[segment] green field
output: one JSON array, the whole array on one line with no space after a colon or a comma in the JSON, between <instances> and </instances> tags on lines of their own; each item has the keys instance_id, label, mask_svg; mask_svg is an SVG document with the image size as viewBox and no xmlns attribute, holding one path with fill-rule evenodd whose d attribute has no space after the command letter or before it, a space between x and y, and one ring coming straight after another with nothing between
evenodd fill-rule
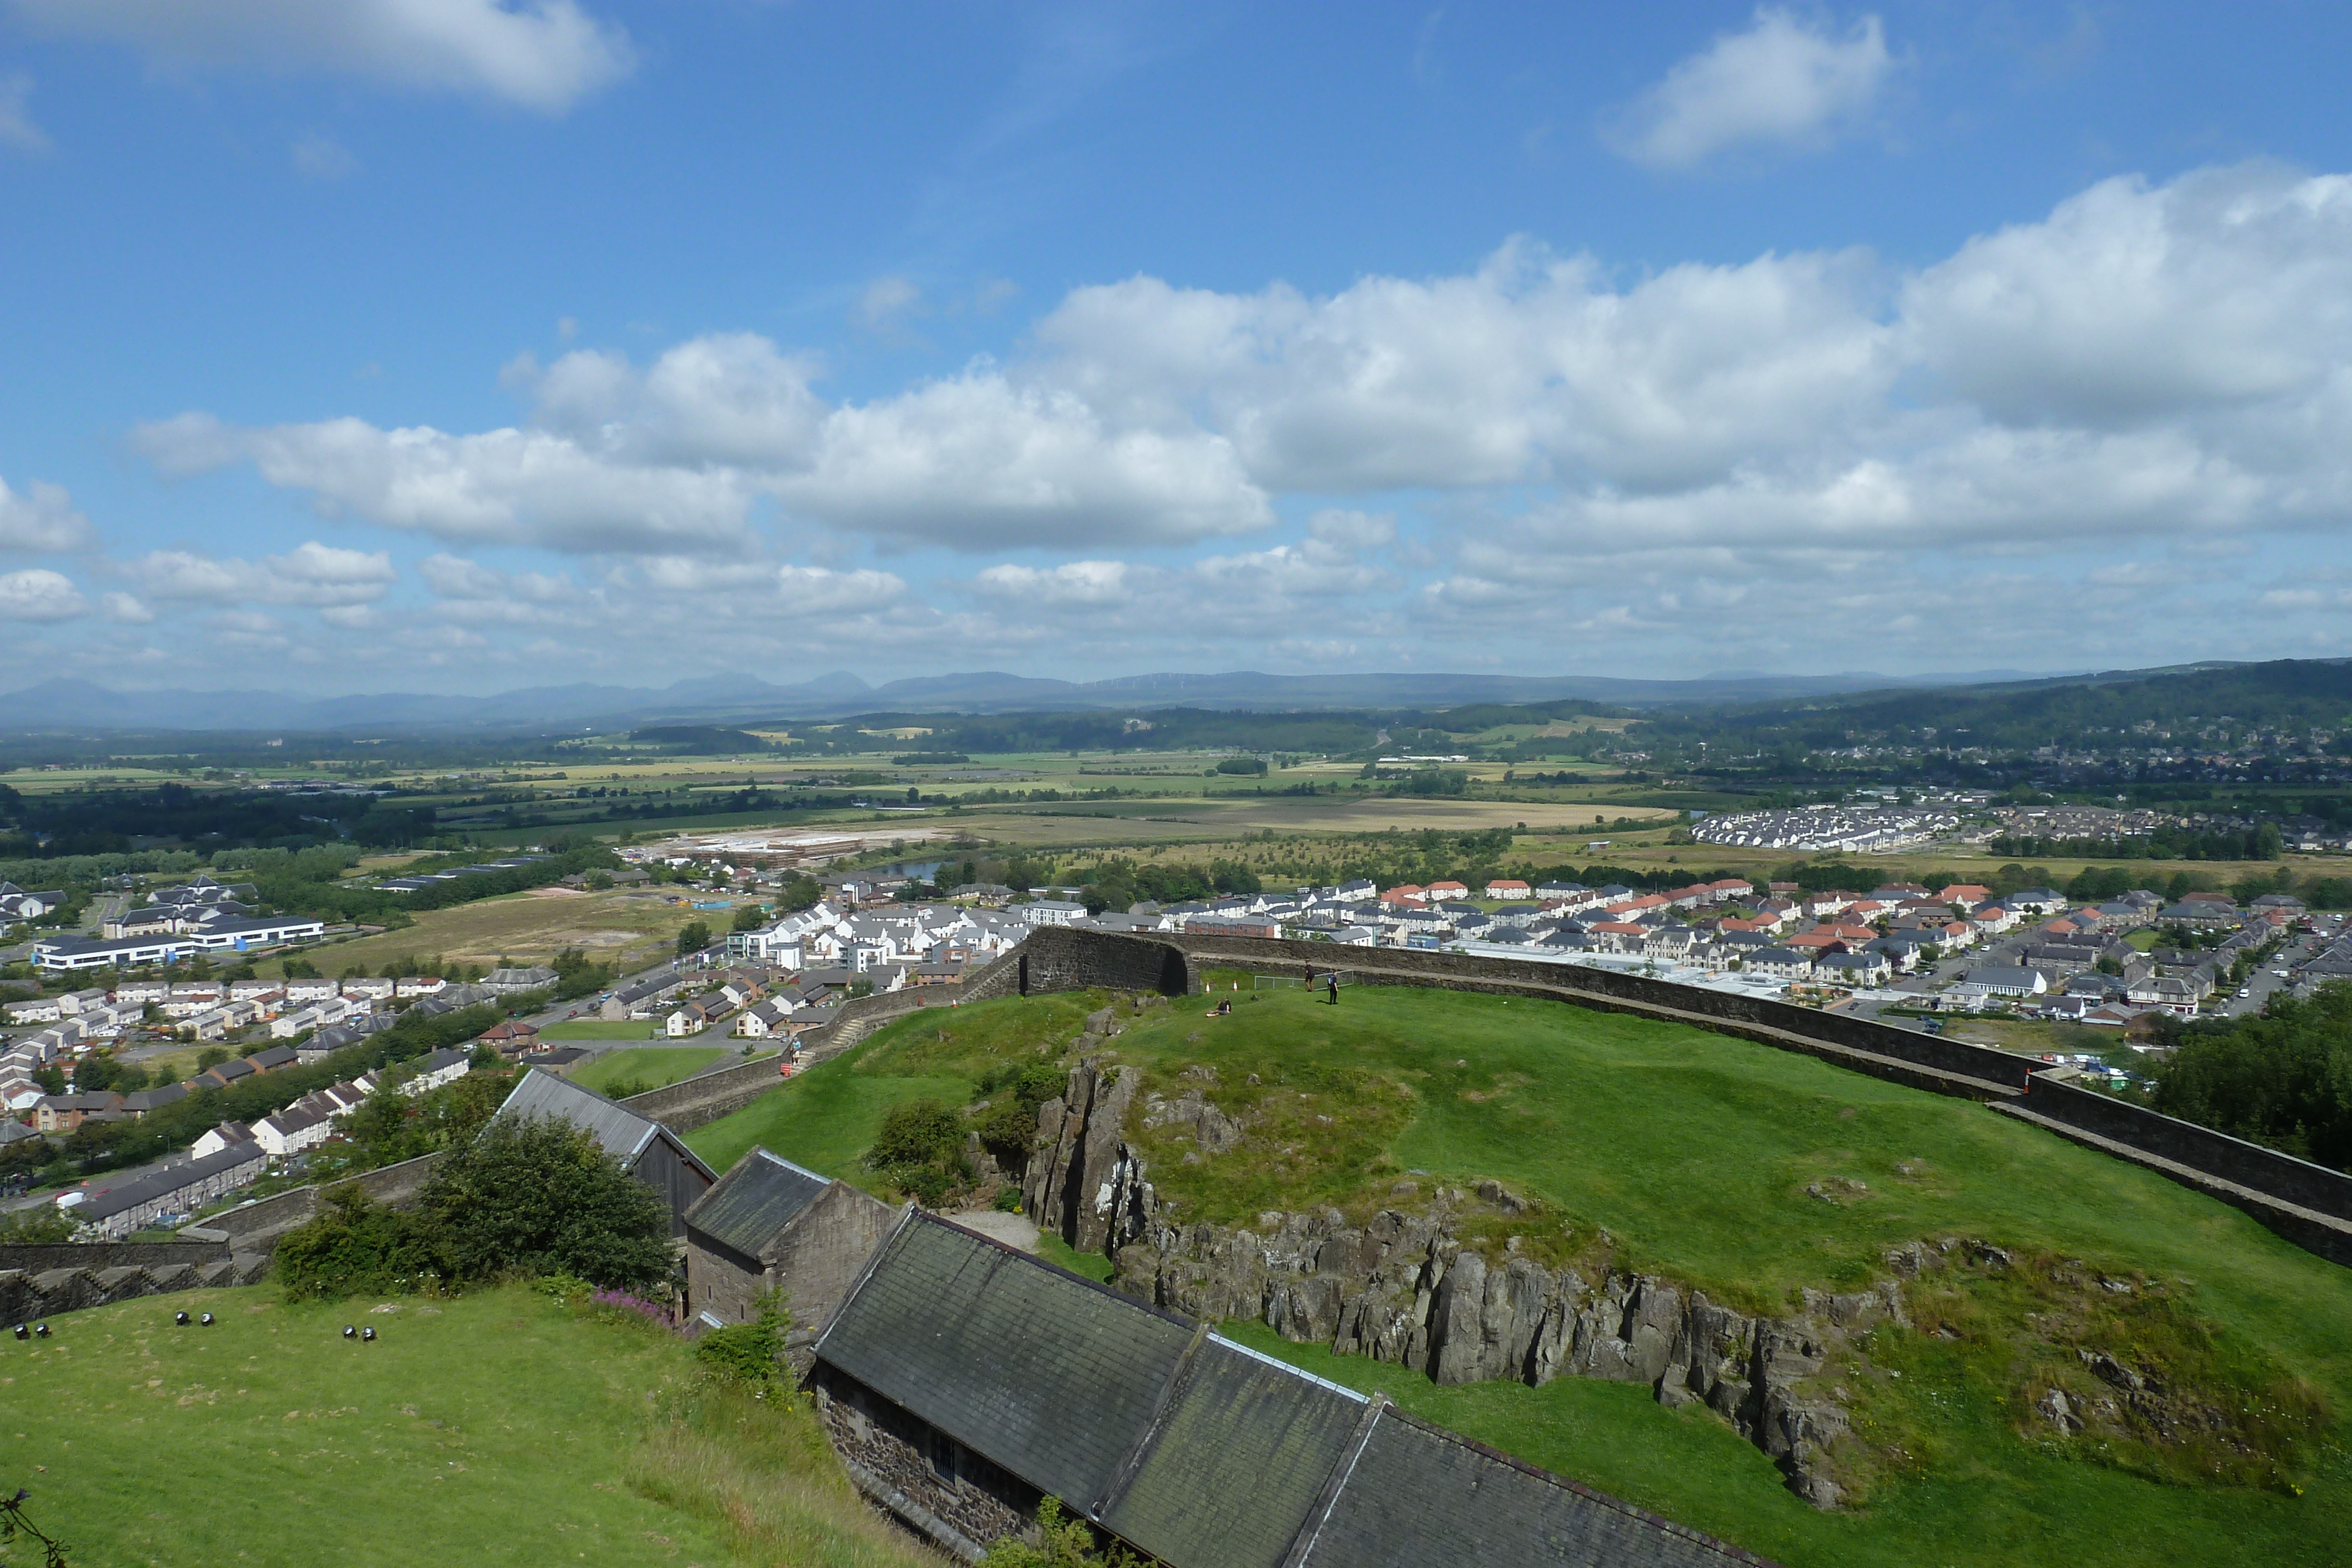
<instances>
[{"instance_id":1,"label":"green field","mask_svg":"<svg viewBox=\"0 0 2352 1568\"><path fill-rule=\"evenodd\" d=\"M661 1025L653 1019L610 1020L583 1019L550 1025L541 1030L541 1040L554 1042L575 1041L644 1040L665 1035Z\"/></svg>"},{"instance_id":2,"label":"green field","mask_svg":"<svg viewBox=\"0 0 2352 1568\"><path fill-rule=\"evenodd\" d=\"M651 1047L610 1052L572 1074L573 1081L604 1093L615 1084L634 1080L647 1089L662 1087L686 1078L731 1053L724 1047Z\"/></svg>"},{"instance_id":3,"label":"green field","mask_svg":"<svg viewBox=\"0 0 2352 1568\"><path fill-rule=\"evenodd\" d=\"M5 1485L30 1489L29 1517L68 1545L72 1564L444 1565L815 1563L905 1568L936 1560L902 1548L858 1505L803 1406L779 1410L698 1386L688 1348L664 1331L600 1321L520 1287L371 1312L369 1303L286 1305L268 1288L156 1297L57 1317L48 1341L0 1341L0 1416L7 1433ZM214 1312L215 1326L174 1328L172 1312ZM342 1340L346 1322L376 1326L374 1343ZM34 1561L21 1542L0 1561Z\"/></svg>"},{"instance_id":4,"label":"green field","mask_svg":"<svg viewBox=\"0 0 2352 1568\"><path fill-rule=\"evenodd\" d=\"M1785 1311L1800 1286L1847 1288L1884 1275L1885 1250L1916 1239L1966 1235L2158 1281L2215 1359L2243 1375L2301 1380L2331 1414L2297 1461L2302 1493L2165 1483L2044 1448L2021 1435L2006 1340L1948 1344L1926 1335L1877 1335L1873 1359L1910 1375L1869 1396L1882 1418L1915 1438L1919 1465L1878 1485L1862 1512L1824 1516L1783 1492L1772 1465L1709 1416L1661 1409L1642 1390L1576 1382L1440 1390L1397 1366L1337 1360L1317 1346L1280 1346L1280 1353L1328 1376L1371 1385L1459 1429L1790 1563L2073 1564L2088 1549L2108 1562L2327 1563L2352 1556L2352 1476L2343 1416L2352 1410L2352 1276L2277 1239L2237 1211L1965 1102L1932 1096L1735 1039L1555 1004L1408 989L1360 988L1331 1009L1294 991L1271 993L1213 1021L1191 1003L1156 1009L1113 1043L1160 1090L1189 1065L1216 1068L1220 1105L1258 1120L1241 1147L1195 1166L1157 1134L1137 1133L1156 1182L1189 1218L1245 1224L1262 1208L1331 1203L1361 1216L1404 1175L1465 1185L1490 1176L1540 1202L1538 1246L1584 1249L1605 1228L1619 1263L1664 1272L1756 1310ZM755 1142L819 1169L870 1183L856 1163L889 1105L927 1095L960 1103L982 1071L1066 1046L1098 997L1077 995L993 1003L903 1020L688 1141L722 1166ZM1840 1205L1806 1197L1805 1186L1839 1177L1868 1191Z\"/></svg>"}]
</instances>

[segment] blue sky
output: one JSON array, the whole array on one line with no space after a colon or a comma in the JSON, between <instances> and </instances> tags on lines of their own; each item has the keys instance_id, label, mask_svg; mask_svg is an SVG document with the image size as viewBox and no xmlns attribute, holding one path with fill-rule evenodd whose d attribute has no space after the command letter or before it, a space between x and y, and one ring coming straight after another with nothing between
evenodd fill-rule
<instances>
[{"instance_id":1,"label":"blue sky","mask_svg":"<svg viewBox=\"0 0 2352 1568\"><path fill-rule=\"evenodd\" d=\"M63 674L123 685L488 690L580 678L651 685L730 669L784 682L842 667L876 678L982 667L1077 678L1158 670L1443 669L1622 674L2077 668L2352 651L2352 156L2340 81L2352 18L2342 5L830 6L746 0L0 1L0 690Z\"/></svg>"}]
</instances>

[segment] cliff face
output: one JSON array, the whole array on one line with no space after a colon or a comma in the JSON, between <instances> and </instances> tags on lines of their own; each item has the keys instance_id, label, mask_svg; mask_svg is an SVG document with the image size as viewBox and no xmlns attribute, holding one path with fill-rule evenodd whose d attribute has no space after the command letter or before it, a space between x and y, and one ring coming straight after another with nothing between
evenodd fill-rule
<instances>
[{"instance_id":1,"label":"cliff face","mask_svg":"<svg viewBox=\"0 0 2352 1568\"><path fill-rule=\"evenodd\" d=\"M1288 1339L1402 1365L1445 1385L1507 1379L1539 1385L1564 1375L1649 1385L1665 1406L1705 1403L1780 1465L1794 1490L1820 1507L1836 1507L1846 1492L1835 1477L1836 1450L1851 1433L1847 1411L1814 1381L1855 1337L1881 1322L1905 1320L1899 1285L1845 1294L1806 1293L1803 1313L1786 1318L1750 1317L1654 1275L1602 1269L1591 1280L1572 1267L1551 1270L1510 1249L1497 1258L1467 1249L1454 1232L1471 1200L1449 1188L1423 1212L1384 1209L1358 1228L1339 1215L1265 1214L1255 1228L1150 1223L1115 1253L1117 1284L1158 1304L1210 1320L1257 1318Z\"/></svg>"},{"instance_id":2,"label":"cliff face","mask_svg":"<svg viewBox=\"0 0 2352 1568\"><path fill-rule=\"evenodd\" d=\"M1705 1403L1780 1464L1793 1489L1821 1508L1835 1507L1846 1493L1833 1474L1835 1451L1851 1433L1847 1411L1814 1381L1830 1357L1880 1322L1906 1320L1898 1284L1848 1294L1806 1293L1803 1312L1789 1318L1748 1317L1661 1278L1611 1269L1549 1269L1519 1252L1519 1238L1507 1238L1495 1256L1464 1243L1463 1223L1516 1210L1517 1202L1493 1182L1474 1194L1442 1188L1425 1207L1383 1209L1358 1227L1335 1209L1319 1214L1263 1213L1252 1228L1182 1222L1147 1180L1144 1159L1124 1133L1138 1106L1138 1072L1104 1061L1099 1051L1116 1027L1108 1009L1093 1018L1063 1096L1044 1105L1024 1193L1027 1213L1078 1249L1109 1254L1117 1286L1154 1303L1213 1322L1255 1318L1289 1339L1402 1365L1446 1385L1510 1378L1537 1385L1564 1375L1649 1385L1666 1406ZM1145 1098L1140 1115L1151 1126L1187 1123L1199 1146L1214 1151L1243 1134L1196 1091Z\"/></svg>"}]
</instances>

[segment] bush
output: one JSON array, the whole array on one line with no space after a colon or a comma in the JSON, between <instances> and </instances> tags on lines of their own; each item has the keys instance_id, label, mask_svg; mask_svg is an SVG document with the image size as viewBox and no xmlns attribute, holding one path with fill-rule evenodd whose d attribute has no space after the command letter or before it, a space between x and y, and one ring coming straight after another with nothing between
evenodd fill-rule
<instances>
[{"instance_id":1,"label":"bush","mask_svg":"<svg viewBox=\"0 0 2352 1568\"><path fill-rule=\"evenodd\" d=\"M1060 1500L1048 1495L1040 1502L1036 1520L1039 1540L1034 1545L1014 1534L999 1538L982 1560L982 1568L1087 1568L1097 1563L1110 1568L1128 1568L1139 1561L1116 1544L1107 1553L1097 1553L1093 1533L1082 1519L1064 1521Z\"/></svg>"},{"instance_id":2,"label":"bush","mask_svg":"<svg viewBox=\"0 0 2352 1568\"><path fill-rule=\"evenodd\" d=\"M474 1140L455 1149L425 1188L418 1205L453 1277L468 1280L567 1272L601 1287L653 1288L665 1282L672 1270L668 1216L661 1198L631 1176L586 1134L562 1121L493 1119Z\"/></svg>"},{"instance_id":3,"label":"bush","mask_svg":"<svg viewBox=\"0 0 2352 1568\"><path fill-rule=\"evenodd\" d=\"M379 1294L441 1281L445 1274L427 1223L371 1199L355 1182L327 1188L320 1214L279 1240L273 1255L277 1278L289 1299L334 1299L354 1294Z\"/></svg>"},{"instance_id":4,"label":"bush","mask_svg":"<svg viewBox=\"0 0 2352 1568\"><path fill-rule=\"evenodd\" d=\"M790 1321L780 1292L768 1291L759 1297L757 1316L751 1322L712 1330L703 1334L696 1345L696 1358L722 1380L740 1383L764 1393L780 1380L783 1349Z\"/></svg>"},{"instance_id":5,"label":"bush","mask_svg":"<svg viewBox=\"0 0 2352 1568\"><path fill-rule=\"evenodd\" d=\"M875 1143L866 1156L866 1166L884 1175L900 1193L937 1208L971 1173L961 1155L964 1124L953 1111L935 1101L924 1099L896 1106L886 1115Z\"/></svg>"}]
</instances>

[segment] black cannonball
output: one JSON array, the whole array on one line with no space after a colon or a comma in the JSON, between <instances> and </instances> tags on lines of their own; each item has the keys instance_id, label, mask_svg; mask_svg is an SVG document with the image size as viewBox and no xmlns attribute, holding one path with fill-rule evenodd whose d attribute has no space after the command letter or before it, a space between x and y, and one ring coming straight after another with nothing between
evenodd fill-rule
<instances>
[{"instance_id":1,"label":"black cannonball","mask_svg":"<svg viewBox=\"0 0 2352 1568\"><path fill-rule=\"evenodd\" d=\"M215 1321L212 1313L206 1312L200 1315L198 1321L201 1326L211 1326Z\"/></svg>"},{"instance_id":2,"label":"black cannonball","mask_svg":"<svg viewBox=\"0 0 2352 1568\"><path fill-rule=\"evenodd\" d=\"M190 1321L189 1313L183 1310L175 1312L173 1320L176 1325L184 1326L188 1324Z\"/></svg>"},{"instance_id":3,"label":"black cannonball","mask_svg":"<svg viewBox=\"0 0 2352 1568\"><path fill-rule=\"evenodd\" d=\"M29 1328L26 1325L20 1323L15 1327L14 1333L16 1338L20 1341L27 1339L30 1333Z\"/></svg>"},{"instance_id":4,"label":"black cannonball","mask_svg":"<svg viewBox=\"0 0 2352 1568\"><path fill-rule=\"evenodd\" d=\"M371 1326L362 1330L362 1337L364 1341L373 1342L376 1337L376 1331Z\"/></svg>"},{"instance_id":5,"label":"black cannonball","mask_svg":"<svg viewBox=\"0 0 2352 1568\"><path fill-rule=\"evenodd\" d=\"M51 1332L49 1326L44 1322L36 1325L34 1331L36 1336L45 1338L49 1337Z\"/></svg>"},{"instance_id":6,"label":"black cannonball","mask_svg":"<svg viewBox=\"0 0 2352 1568\"><path fill-rule=\"evenodd\" d=\"M341 1332L344 1338L352 1339L357 1337L357 1329L352 1325L345 1325Z\"/></svg>"}]
</instances>

